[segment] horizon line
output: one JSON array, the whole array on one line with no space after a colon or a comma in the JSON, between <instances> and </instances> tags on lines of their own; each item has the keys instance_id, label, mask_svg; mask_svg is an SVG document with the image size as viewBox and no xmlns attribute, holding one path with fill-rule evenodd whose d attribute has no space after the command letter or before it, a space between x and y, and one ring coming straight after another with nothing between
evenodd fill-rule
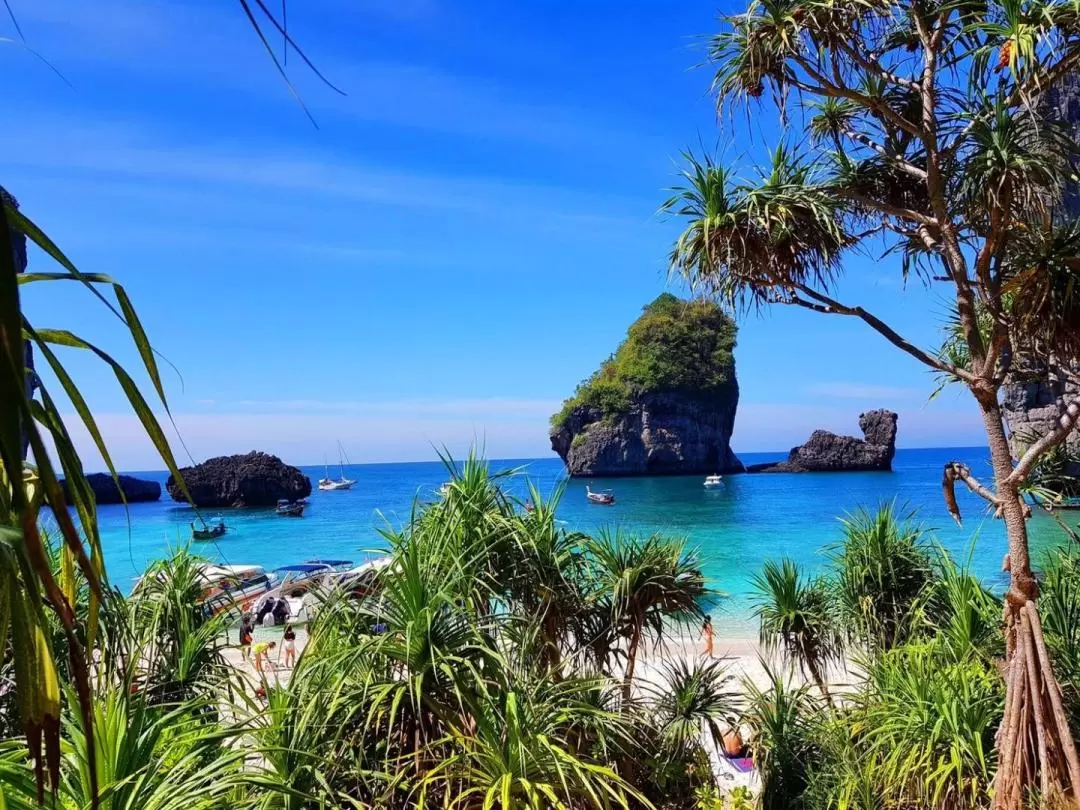
<instances>
[{"instance_id":1,"label":"horizon line","mask_svg":"<svg viewBox=\"0 0 1080 810\"><path fill-rule=\"evenodd\" d=\"M394 460L355 462L343 465L349 467L383 466L390 465L416 465L442 463L438 457L428 460ZM896 447L897 451L946 450L988 450L988 445L939 445L941 446ZM485 459L489 463L533 462L555 460L560 457L553 453L549 456L535 457L506 457ZM129 469L131 470L117 470L117 474L148 473L168 473L168 469ZM788 454L792 448L785 450L744 451L745 455L768 454ZM290 464L296 468L325 466L322 462ZM465 456L459 457L449 456L455 462L464 460ZM106 469L85 474L107 473ZM182 465L181 470L192 465ZM221 456L209 456L208 459ZM230 455L245 455L244 453ZM738 451L733 451L738 456Z\"/></svg>"}]
</instances>

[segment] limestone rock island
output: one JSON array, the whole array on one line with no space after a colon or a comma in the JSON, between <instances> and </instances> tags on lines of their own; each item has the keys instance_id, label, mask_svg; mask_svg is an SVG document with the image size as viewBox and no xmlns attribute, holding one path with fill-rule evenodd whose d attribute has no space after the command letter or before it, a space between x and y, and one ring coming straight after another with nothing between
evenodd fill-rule
<instances>
[{"instance_id":1,"label":"limestone rock island","mask_svg":"<svg viewBox=\"0 0 1080 810\"><path fill-rule=\"evenodd\" d=\"M86 479L98 505L144 502L158 501L161 494L161 484L155 481L140 479L126 475L118 475L119 487L111 474L95 473L86 475ZM66 498L71 501L66 480L61 480L60 483Z\"/></svg>"},{"instance_id":2,"label":"limestone rock island","mask_svg":"<svg viewBox=\"0 0 1080 810\"><path fill-rule=\"evenodd\" d=\"M840 436L824 430L816 430L805 444L792 449L787 460L783 462L749 465L747 472L827 472L890 471L895 451L895 441L897 430L897 413L886 410L872 410L859 415L859 425L864 434L864 439L847 436Z\"/></svg>"},{"instance_id":3,"label":"limestone rock island","mask_svg":"<svg viewBox=\"0 0 1080 810\"><path fill-rule=\"evenodd\" d=\"M211 458L193 467L182 468L180 472L196 507L215 507L272 506L280 499L296 500L311 495L311 481L299 469L286 464L277 457L266 453L253 451L247 454ZM170 476L165 487L175 501L187 500L174 477Z\"/></svg>"},{"instance_id":4,"label":"limestone rock island","mask_svg":"<svg viewBox=\"0 0 1080 810\"><path fill-rule=\"evenodd\" d=\"M571 476L627 476L697 474L742 472L743 466L730 448L739 394L733 352L736 342L737 325L713 302L701 299L683 300L665 292L645 308L642 315L629 327L626 338L592 376L585 380L552 418L551 447L563 460Z\"/></svg>"}]
</instances>

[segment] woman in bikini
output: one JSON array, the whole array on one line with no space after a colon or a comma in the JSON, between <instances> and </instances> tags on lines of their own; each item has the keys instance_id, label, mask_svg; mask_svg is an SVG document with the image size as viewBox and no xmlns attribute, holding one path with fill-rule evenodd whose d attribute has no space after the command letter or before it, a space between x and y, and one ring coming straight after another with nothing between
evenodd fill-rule
<instances>
[{"instance_id":1,"label":"woman in bikini","mask_svg":"<svg viewBox=\"0 0 1080 810\"><path fill-rule=\"evenodd\" d=\"M283 636L284 644L285 661L284 664L286 668L294 666L296 654L295 643L295 631L291 625L286 625Z\"/></svg>"}]
</instances>

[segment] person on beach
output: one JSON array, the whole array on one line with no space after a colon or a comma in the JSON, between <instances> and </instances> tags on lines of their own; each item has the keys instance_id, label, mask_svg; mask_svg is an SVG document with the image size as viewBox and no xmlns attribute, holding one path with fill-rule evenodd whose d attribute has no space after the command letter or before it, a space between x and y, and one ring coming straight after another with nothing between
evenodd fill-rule
<instances>
[{"instance_id":1,"label":"person on beach","mask_svg":"<svg viewBox=\"0 0 1080 810\"><path fill-rule=\"evenodd\" d=\"M711 615L707 615L704 620L702 627L702 636L704 640L704 649L703 654L705 657L712 658L714 654L714 632L712 622Z\"/></svg>"},{"instance_id":2,"label":"person on beach","mask_svg":"<svg viewBox=\"0 0 1080 810\"><path fill-rule=\"evenodd\" d=\"M284 664L286 668L294 666L296 653L295 644L295 631L291 625L286 625L283 636L284 644L285 662Z\"/></svg>"},{"instance_id":3,"label":"person on beach","mask_svg":"<svg viewBox=\"0 0 1080 810\"><path fill-rule=\"evenodd\" d=\"M244 613L242 619L239 634L241 652L243 660L249 660L250 653L253 640L253 625L250 613Z\"/></svg>"},{"instance_id":4,"label":"person on beach","mask_svg":"<svg viewBox=\"0 0 1080 810\"><path fill-rule=\"evenodd\" d=\"M269 665L269 659L268 655L270 650L276 648L276 642L261 642L258 644L254 645L253 651L254 653L254 662L256 673L263 674L263 665Z\"/></svg>"}]
</instances>

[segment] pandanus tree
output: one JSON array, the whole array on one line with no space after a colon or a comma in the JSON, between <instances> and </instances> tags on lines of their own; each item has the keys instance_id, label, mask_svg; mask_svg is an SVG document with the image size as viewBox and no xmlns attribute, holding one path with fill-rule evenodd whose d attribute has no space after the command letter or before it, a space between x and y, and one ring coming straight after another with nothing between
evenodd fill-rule
<instances>
[{"instance_id":1,"label":"pandanus tree","mask_svg":"<svg viewBox=\"0 0 1080 810\"><path fill-rule=\"evenodd\" d=\"M826 676L830 664L840 659L843 647L839 625L830 606L830 597L824 581L807 579L792 560L786 559L779 562L768 560L753 581L758 602L755 612L759 620L762 646L767 650L778 650L792 662L796 662L818 687L824 697L831 702Z\"/></svg>"},{"instance_id":2,"label":"pandanus tree","mask_svg":"<svg viewBox=\"0 0 1080 810\"><path fill-rule=\"evenodd\" d=\"M1012 367L1022 362L1072 377L1080 348L1080 225L1059 215L1076 145L1063 125L1047 114L1043 99L1080 64L1080 5L1058 0L997 0L987 3L941 0L902 3L883 0L753 0L744 12L726 18L709 44L718 109L725 114L741 104L772 102L798 151L782 145L756 174L689 155L684 183L662 208L688 221L671 254L672 271L742 310L778 304L861 321L905 354L969 390L982 417L991 456L994 483L985 487L960 463L947 465L943 484L951 514L961 518L952 487L959 480L988 502L1007 528L1010 581L1005 610L1008 703L1000 734L994 802L998 808L1018 807L1030 790L1080 792L1080 765L1060 700L1035 606L1038 590L1030 560L1021 487L1040 457L1065 440L1080 417L1080 400L1064 403L1056 426L1012 459L998 394ZM859 250L879 250L883 239L905 279L914 274L953 303L955 327L942 350L920 347L861 304L843 300L838 288L847 256Z\"/></svg>"},{"instance_id":3,"label":"pandanus tree","mask_svg":"<svg viewBox=\"0 0 1080 810\"><path fill-rule=\"evenodd\" d=\"M601 532L598 537L587 539L585 550L593 579L594 599L610 608L613 631L626 643L626 664L623 682L623 700L628 702L632 693L635 670L642 644L651 640L655 647L665 639L672 623L687 623L702 616L704 604L711 596L697 559L682 542L655 535L641 538L618 533Z\"/></svg>"}]
</instances>

